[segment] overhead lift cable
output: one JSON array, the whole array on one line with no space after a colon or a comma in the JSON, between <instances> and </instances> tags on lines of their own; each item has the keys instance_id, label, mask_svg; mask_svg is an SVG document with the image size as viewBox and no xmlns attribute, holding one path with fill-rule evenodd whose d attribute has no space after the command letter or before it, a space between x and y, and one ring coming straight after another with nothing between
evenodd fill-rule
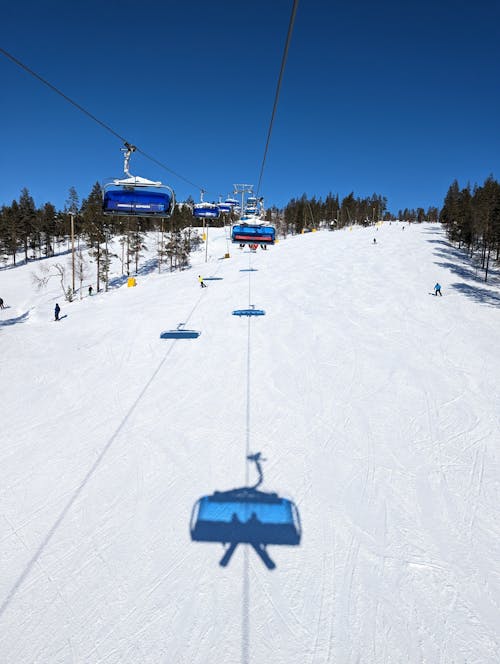
<instances>
[{"instance_id":1,"label":"overhead lift cable","mask_svg":"<svg viewBox=\"0 0 500 664\"><path fill-rule=\"evenodd\" d=\"M295 18L298 6L298 0L294 0L289 24L287 37L283 54L280 72L277 85L274 103L264 152L258 183L256 195L258 197L260 190L261 183L266 159L272 131L275 116L277 108L281 85L287 59L289 47L291 40Z\"/></svg>"},{"instance_id":2,"label":"overhead lift cable","mask_svg":"<svg viewBox=\"0 0 500 664\"><path fill-rule=\"evenodd\" d=\"M68 96L59 89L7 51L0 46L0 52L17 65L31 75L37 79L49 88L83 113L92 120L108 131L126 145L132 143L111 127ZM165 170L171 173L176 177L199 190L204 188L184 177L135 145L135 150L146 158Z\"/></svg>"}]
</instances>

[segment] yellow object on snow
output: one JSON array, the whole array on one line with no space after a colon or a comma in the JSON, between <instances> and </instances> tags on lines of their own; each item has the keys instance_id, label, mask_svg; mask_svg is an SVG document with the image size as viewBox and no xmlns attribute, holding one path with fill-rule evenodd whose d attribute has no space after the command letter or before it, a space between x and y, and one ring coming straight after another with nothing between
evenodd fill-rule
<instances>
[{"instance_id":1,"label":"yellow object on snow","mask_svg":"<svg viewBox=\"0 0 500 664\"><path fill-rule=\"evenodd\" d=\"M127 282L127 286L130 287L134 287L137 285L136 278L134 277L129 277Z\"/></svg>"}]
</instances>

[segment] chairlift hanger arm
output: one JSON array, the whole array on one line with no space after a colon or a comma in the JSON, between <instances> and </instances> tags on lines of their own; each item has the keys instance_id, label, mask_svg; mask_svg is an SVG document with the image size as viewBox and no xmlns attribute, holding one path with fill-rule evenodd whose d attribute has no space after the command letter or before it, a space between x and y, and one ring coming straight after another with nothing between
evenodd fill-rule
<instances>
[{"instance_id":1,"label":"chairlift hanger arm","mask_svg":"<svg viewBox=\"0 0 500 664\"><path fill-rule=\"evenodd\" d=\"M121 148L121 151L124 152L124 173L129 177L135 177L130 173L129 168L131 154L137 150L135 146L127 142L124 142L125 147Z\"/></svg>"}]
</instances>

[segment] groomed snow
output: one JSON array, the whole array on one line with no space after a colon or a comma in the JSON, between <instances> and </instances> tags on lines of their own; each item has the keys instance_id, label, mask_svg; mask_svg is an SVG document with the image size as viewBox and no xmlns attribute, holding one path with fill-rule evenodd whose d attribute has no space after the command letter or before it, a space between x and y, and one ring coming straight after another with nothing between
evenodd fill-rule
<instances>
[{"instance_id":1,"label":"groomed snow","mask_svg":"<svg viewBox=\"0 0 500 664\"><path fill-rule=\"evenodd\" d=\"M254 255L231 246L231 259L222 260L227 245L221 230L210 230L208 263L203 249L193 256L193 267L183 272L139 275L137 288L123 287L69 304L63 302L55 282L43 296L33 292L29 275L39 264L0 271L0 295L10 307L0 312L1 381L0 508L0 661L4 663L341 664L365 663L496 664L500 661L500 425L500 295L498 285L480 282L437 225L384 224L379 228L319 232L290 238ZM246 449L264 454L265 489L296 501L304 531L300 547L268 547L277 568L269 572L251 548L239 545L227 569L219 566L222 545L191 542L189 528L192 507L198 497L253 481L256 472L245 462ZM165 341L158 336L181 323L202 333L197 339ZM267 315L248 320L230 314L253 303ZM66 318L55 324L52 310L57 300ZM196 275L217 277L200 290ZM442 283L443 298L432 296L435 281Z\"/></svg>"}]
</instances>

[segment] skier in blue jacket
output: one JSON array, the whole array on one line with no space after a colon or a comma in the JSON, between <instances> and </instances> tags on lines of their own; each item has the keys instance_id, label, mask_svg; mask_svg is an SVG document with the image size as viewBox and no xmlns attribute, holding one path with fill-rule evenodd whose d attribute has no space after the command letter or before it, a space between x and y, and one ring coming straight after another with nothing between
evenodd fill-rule
<instances>
[{"instance_id":1,"label":"skier in blue jacket","mask_svg":"<svg viewBox=\"0 0 500 664\"><path fill-rule=\"evenodd\" d=\"M56 302L54 313L55 317L55 321L57 321L59 320L60 306Z\"/></svg>"},{"instance_id":2,"label":"skier in blue jacket","mask_svg":"<svg viewBox=\"0 0 500 664\"><path fill-rule=\"evenodd\" d=\"M437 282L434 288L435 292L435 296L439 295L442 296L441 289L441 285L438 283Z\"/></svg>"}]
</instances>

